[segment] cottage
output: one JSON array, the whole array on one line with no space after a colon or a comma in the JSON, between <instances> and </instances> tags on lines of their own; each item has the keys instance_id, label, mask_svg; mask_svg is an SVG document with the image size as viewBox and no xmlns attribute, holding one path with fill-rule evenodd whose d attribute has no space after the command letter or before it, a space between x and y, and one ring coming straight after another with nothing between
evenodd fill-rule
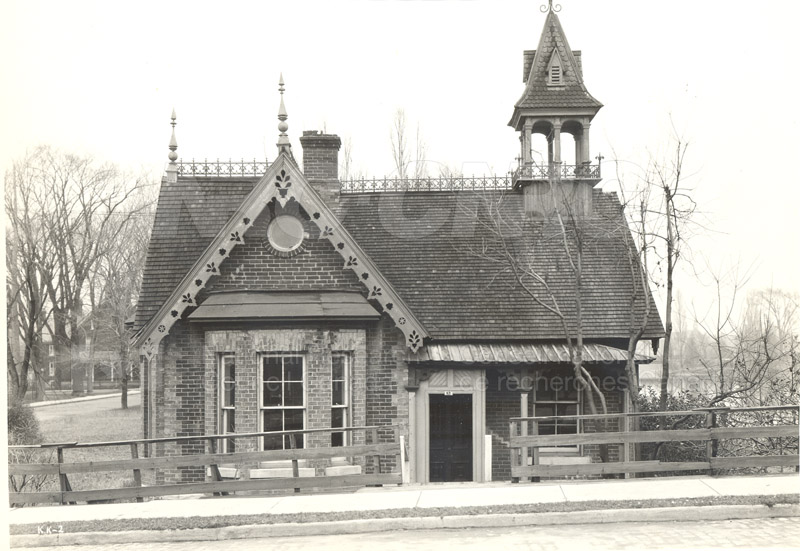
<instances>
[{"instance_id":1,"label":"cottage","mask_svg":"<svg viewBox=\"0 0 800 551\"><path fill-rule=\"evenodd\" d=\"M210 164L177 162L174 115L168 167L162 183L136 318L136 341L142 359L144 428L146 437L184 436L395 424L408 444L411 480L418 482L503 480L510 478L509 419L516 416L553 416L539 431L554 434L586 430L577 420L557 417L589 411L595 398L577 382L576 354L611 412L623 411L636 390L626 388L625 368L629 335L641 328L643 338L656 344L663 330L648 287L640 288L631 268L637 262L617 195L599 190L600 166L592 163L589 140L590 123L602 105L590 95L583 81L580 52L570 49L556 13L550 10L536 51L524 51L524 91L508 124L521 134L520 169L505 177L410 180L338 181L339 137L307 130L301 137L303 168L295 162L281 91L278 155L272 163ZM307 447L347 445L362 437L343 433L307 434L298 444ZM281 449L289 445L279 436L232 440L226 449ZM553 461L597 461L598 450L589 447L549 450ZM207 475L202 467L160 473L163 481L194 481ZM156 446L153 454L198 453L204 444L200 442ZM574 161L567 165L562 158L562 136L568 133L574 140Z\"/></svg>"}]
</instances>

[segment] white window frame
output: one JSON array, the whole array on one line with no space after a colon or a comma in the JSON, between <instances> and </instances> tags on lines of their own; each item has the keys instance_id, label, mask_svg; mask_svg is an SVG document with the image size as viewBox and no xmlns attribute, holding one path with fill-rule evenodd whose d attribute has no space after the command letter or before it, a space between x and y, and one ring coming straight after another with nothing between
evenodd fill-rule
<instances>
[{"instance_id":1,"label":"white window frame","mask_svg":"<svg viewBox=\"0 0 800 551\"><path fill-rule=\"evenodd\" d=\"M48 364L48 376L50 377L54 377L55 375L55 366L54 361L50 360Z\"/></svg>"},{"instance_id":2,"label":"white window frame","mask_svg":"<svg viewBox=\"0 0 800 551\"><path fill-rule=\"evenodd\" d=\"M307 423L307 394L308 390L307 379L307 363L305 354L291 353L266 353L259 355L258 374L259 387L258 396L258 424L260 432L265 432L264 416L266 411L274 411L301 410L303 414L302 430L305 430ZM264 406L264 371L266 358L283 358L300 358L302 361L302 376L301 381L303 390L302 395L302 406ZM289 440L286 436L282 439L282 449L290 449ZM297 443L297 448L304 448L306 439L304 434L302 440ZM286 383L283 360L282 362L282 378L280 382L282 385ZM265 450L265 441L266 437L260 437L260 449ZM282 425L285 429L285 414L282 421ZM282 392L282 399L286 395Z\"/></svg>"},{"instance_id":3,"label":"white window frame","mask_svg":"<svg viewBox=\"0 0 800 551\"><path fill-rule=\"evenodd\" d=\"M55 347L53 344L49 344L48 347L48 356L55 356Z\"/></svg>"},{"instance_id":4,"label":"white window frame","mask_svg":"<svg viewBox=\"0 0 800 551\"><path fill-rule=\"evenodd\" d=\"M537 400L537 394L538 390L537 386L534 382L533 389L533 416L546 416L537 413L537 405L551 405L555 406L562 405L576 405L576 414L582 413L582 392L576 389L577 395L576 400ZM540 452L550 453L581 454L581 448L578 444L573 446L547 447L540 448ZM580 434L582 431L582 425L579 419L575 419L575 434ZM558 435L558 419L555 422L555 430L554 434ZM555 393L564 392L563 390L556 390ZM572 382L572 378L567 380ZM539 422L540 428L542 423ZM558 398L558 393L555 397Z\"/></svg>"},{"instance_id":5,"label":"white window frame","mask_svg":"<svg viewBox=\"0 0 800 551\"><path fill-rule=\"evenodd\" d=\"M352 353L345 351L332 352L331 359L331 428L345 428L351 426L351 384L352 362ZM333 384L334 382L333 365L335 358L342 358L344 363L343 368L343 379L339 379L343 384L343 404L335 404L333 396ZM350 431L346 431L339 433L331 433L331 447L348 446L350 443ZM333 424L333 412L336 410L343 410L343 416L342 420L343 424L335 427ZM342 444L334 445L333 441L334 435L342 434Z\"/></svg>"},{"instance_id":6,"label":"white window frame","mask_svg":"<svg viewBox=\"0 0 800 551\"><path fill-rule=\"evenodd\" d=\"M234 433L236 425L236 356L232 353L224 353L219 355L218 371L219 391L218 397L219 411L218 417L219 423L219 434L229 434L226 427L229 416L233 417ZM233 367L234 371L233 380L233 405L226 405L225 400L226 395L225 388L228 380L225 372L226 360L233 360ZM219 451L222 453L230 453L235 451L235 443L229 439L220 439Z\"/></svg>"}]
</instances>

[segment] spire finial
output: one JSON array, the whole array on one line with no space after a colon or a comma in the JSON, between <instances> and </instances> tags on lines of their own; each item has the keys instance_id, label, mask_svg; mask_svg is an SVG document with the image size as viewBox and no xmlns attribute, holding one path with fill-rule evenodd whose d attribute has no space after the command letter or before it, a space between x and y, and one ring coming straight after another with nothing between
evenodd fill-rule
<instances>
[{"instance_id":1,"label":"spire finial","mask_svg":"<svg viewBox=\"0 0 800 551\"><path fill-rule=\"evenodd\" d=\"M280 133L277 145L280 152L285 152L291 155L291 145L286 131L288 130L288 124L286 121L288 117L285 106L283 97L285 89L283 77L281 72L279 82L279 90L281 97L278 115L279 122L278 129Z\"/></svg>"},{"instance_id":2,"label":"spire finial","mask_svg":"<svg viewBox=\"0 0 800 551\"><path fill-rule=\"evenodd\" d=\"M175 134L176 118L176 114L174 108L173 108L171 116L172 135L170 140L169 145L170 152L168 156L172 164L174 164L178 157L176 150L177 150L177 142Z\"/></svg>"},{"instance_id":3,"label":"spire finial","mask_svg":"<svg viewBox=\"0 0 800 551\"><path fill-rule=\"evenodd\" d=\"M548 0L548 6L542 5L540 7L540 12L545 13L550 12L557 13L561 11L562 7L560 4L553 5L553 0Z\"/></svg>"}]
</instances>

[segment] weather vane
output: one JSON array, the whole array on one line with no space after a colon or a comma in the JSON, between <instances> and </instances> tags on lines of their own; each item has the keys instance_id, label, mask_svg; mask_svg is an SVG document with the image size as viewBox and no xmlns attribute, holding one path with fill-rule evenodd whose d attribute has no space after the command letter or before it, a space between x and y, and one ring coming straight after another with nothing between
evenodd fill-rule
<instances>
[{"instance_id":1,"label":"weather vane","mask_svg":"<svg viewBox=\"0 0 800 551\"><path fill-rule=\"evenodd\" d=\"M553 0L548 0L548 6L542 5L540 6L540 10L542 13L551 12L557 13L561 11L562 7L560 4L553 5Z\"/></svg>"}]
</instances>

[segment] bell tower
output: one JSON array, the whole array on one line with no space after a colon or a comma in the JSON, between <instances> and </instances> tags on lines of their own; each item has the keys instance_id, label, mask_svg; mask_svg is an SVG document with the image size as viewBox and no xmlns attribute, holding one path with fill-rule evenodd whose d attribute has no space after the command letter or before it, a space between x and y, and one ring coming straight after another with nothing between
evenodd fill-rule
<instances>
[{"instance_id":1,"label":"bell tower","mask_svg":"<svg viewBox=\"0 0 800 551\"><path fill-rule=\"evenodd\" d=\"M570 48L557 14L561 6L554 7L551 0L548 5L541 8L547 15L537 50L524 52L523 72L524 92L515 105L509 125L519 132L521 148L518 168L514 175L514 185L525 193L526 212L532 216L546 216L556 209L562 213L569 211L580 216L591 215L591 190L600 180L600 164L592 164L589 138L591 121L603 105L588 92L583 80L581 53ZM572 136L574 143L574 164L562 162L562 137L565 133ZM539 133L546 138L546 151L535 151L532 138Z\"/></svg>"}]
</instances>

